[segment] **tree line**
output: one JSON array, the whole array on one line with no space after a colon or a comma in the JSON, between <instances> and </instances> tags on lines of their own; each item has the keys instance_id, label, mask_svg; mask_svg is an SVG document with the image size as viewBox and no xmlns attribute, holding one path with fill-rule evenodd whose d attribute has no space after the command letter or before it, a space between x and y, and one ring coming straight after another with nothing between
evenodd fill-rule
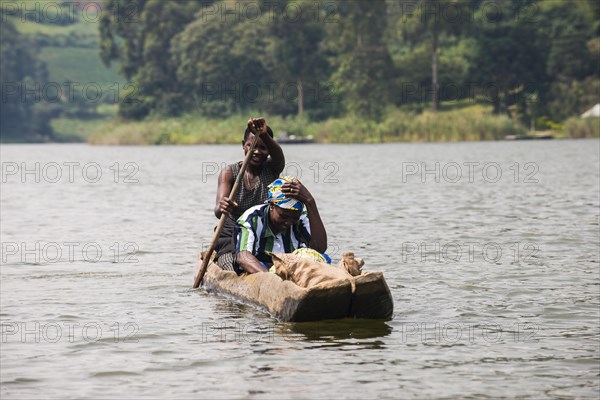
<instances>
[{"instance_id":1,"label":"tree line","mask_svg":"<svg viewBox=\"0 0 600 400\"><path fill-rule=\"evenodd\" d=\"M600 5L595 0L492 0L375 0L321 1L308 0L212 1L105 0L105 7L113 12L107 13L101 24L101 58L107 65L117 60L125 77L135 82L139 90L137 101L120 104L120 115L136 120L152 114L171 116L191 112L225 116L250 109L278 115L306 114L315 120L347 113L357 113L377 119L389 105L399 106L427 102L436 110L442 101L467 99L491 102L496 113L507 113L527 121L534 118L557 122L596 103L599 86L598 57L600 50ZM125 17L113 18L121 10L130 10L133 4L139 18L133 23Z\"/></svg>"},{"instance_id":2,"label":"tree line","mask_svg":"<svg viewBox=\"0 0 600 400\"><path fill-rule=\"evenodd\" d=\"M302 115L314 121L347 115L358 115L377 121L391 106L419 110L429 107L435 110L453 100L491 104L496 114L506 114L528 125L533 121L542 130L581 112L597 102L600 89L600 3L595 0L232 0L171 1L150 0L104 0L102 16L99 21L100 57L105 65L118 64L123 77L132 83L130 91L123 91L118 113L124 119L143 119L149 116L176 116L191 112L217 118L244 112L260 112L269 115ZM2 82L43 81L46 71L37 58L34 43L18 34L8 20L2 23ZM44 114L44 108L22 102L11 104L4 102L2 109L2 131L13 123L40 125L48 119L31 117Z\"/></svg>"}]
</instances>

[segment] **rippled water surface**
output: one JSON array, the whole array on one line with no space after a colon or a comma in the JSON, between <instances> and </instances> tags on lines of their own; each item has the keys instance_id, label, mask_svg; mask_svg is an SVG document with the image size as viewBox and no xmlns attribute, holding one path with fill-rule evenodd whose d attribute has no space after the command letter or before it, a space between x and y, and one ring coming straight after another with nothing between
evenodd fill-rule
<instances>
[{"instance_id":1,"label":"rippled water surface","mask_svg":"<svg viewBox=\"0 0 600 400\"><path fill-rule=\"evenodd\" d=\"M570 141L363 145L286 145L287 173L300 176L317 200L329 237L329 251L336 262L342 251L351 250L366 260L365 270L383 270L395 302L394 318L388 322L347 320L299 324L280 323L263 312L201 290L190 290L197 251L208 243L216 220L212 214L219 164L241 160L241 146L139 147L92 147L84 145L2 145L1 235L2 245L1 292L1 398L47 398L323 398L597 398L599 394L599 298L599 159L600 141Z\"/></svg>"}]
</instances>

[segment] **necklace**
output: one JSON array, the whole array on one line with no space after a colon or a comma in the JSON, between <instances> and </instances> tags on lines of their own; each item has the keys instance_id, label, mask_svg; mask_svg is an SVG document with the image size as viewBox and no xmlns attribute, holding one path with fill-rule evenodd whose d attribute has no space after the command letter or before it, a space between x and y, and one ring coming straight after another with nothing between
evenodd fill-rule
<instances>
[{"instance_id":1,"label":"necklace","mask_svg":"<svg viewBox=\"0 0 600 400\"><path fill-rule=\"evenodd\" d=\"M244 178L244 182L247 189L253 189L255 185L257 180L258 180L258 176L253 177L255 178L250 179L248 171L245 171Z\"/></svg>"}]
</instances>

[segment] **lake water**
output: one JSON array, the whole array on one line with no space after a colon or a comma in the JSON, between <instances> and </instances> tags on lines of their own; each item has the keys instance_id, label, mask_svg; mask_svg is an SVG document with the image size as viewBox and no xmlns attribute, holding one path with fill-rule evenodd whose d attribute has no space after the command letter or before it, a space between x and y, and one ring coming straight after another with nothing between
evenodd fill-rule
<instances>
[{"instance_id":1,"label":"lake water","mask_svg":"<svg viewBox=\"0 0 600 400\"><path fill-rule=\"evenodd\" d=\"M196 253L211 240L216 179L221 163L242 159L241 146L92 147L85 145L2 145L1 236L1 398L248 398L252 399L329 398L597 398L600 394L599 140L502 142L439 144L339 145L286 145L287 174L298 175L316 198L328 232L331 257L337 262L342 251L351 250L366 260L365 270L383 270L395 302L394 318L388 322L347 320L300 324L281 323L259 310L201 290L191 290Z\"/></svg>"}]
</instances>

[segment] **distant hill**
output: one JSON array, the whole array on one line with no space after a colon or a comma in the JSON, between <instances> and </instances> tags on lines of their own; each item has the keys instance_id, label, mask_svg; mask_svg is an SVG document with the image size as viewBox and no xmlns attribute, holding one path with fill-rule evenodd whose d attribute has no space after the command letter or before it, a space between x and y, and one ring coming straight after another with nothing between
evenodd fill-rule
<instances>
[{"instance_id":1,"label":"distant hill","mask_svg":"<svg viewBox=\"0 0 600 400\"><path fill-rule=\"evenodd\" d=\"M32 38L41 50L40 57L47 65L50 81L61 83L67 81L100 83L101 87L116 83L124 84L124 78L118 75L118 68L115 64L108 68L104 66L99 56L99 38L98 6L101 2L82 1L72 2L72 9L64 8L59 12L57 6L58 2L44 1L13 2L23 8L17 11L6 10L8 2L2 5L6 12L13 11L4 17L13 23L19 32ZM68 24L48 23L45 19L50 18L54 19L61 14ZM24 11L26 6L26 15L10 15ZM75 10L75 4L80 8Z\"/></svg>"},{"instance_id":2,"label":"distant hill","mask_svg":"<svg viewBox=\"0 0 600 400\"><path fill-rule=\"evenodd\" d=\"M59 111L51 111L53 116L51 122L54 140L84 141L99 123L112 119L116 114L116 104L126 83L124 78L118 74L118 65L114 64L108 69L102 62L99 55L99 18L102 2L85 0L64 3L53 1L38 0L34 1L4 2L0 4L3 13L2 18L13 23L18 32L27 38L33 45L39 59L45 63L48 76L48 83L41 83L42 96L54 97L56 92L54 88L59 87L63 90L61 102L52 102L47 106ZM69 98L68 82L72 82L73 92ZM44 87L52 88L44 93Z\"/></svg>"}]
</instances>

